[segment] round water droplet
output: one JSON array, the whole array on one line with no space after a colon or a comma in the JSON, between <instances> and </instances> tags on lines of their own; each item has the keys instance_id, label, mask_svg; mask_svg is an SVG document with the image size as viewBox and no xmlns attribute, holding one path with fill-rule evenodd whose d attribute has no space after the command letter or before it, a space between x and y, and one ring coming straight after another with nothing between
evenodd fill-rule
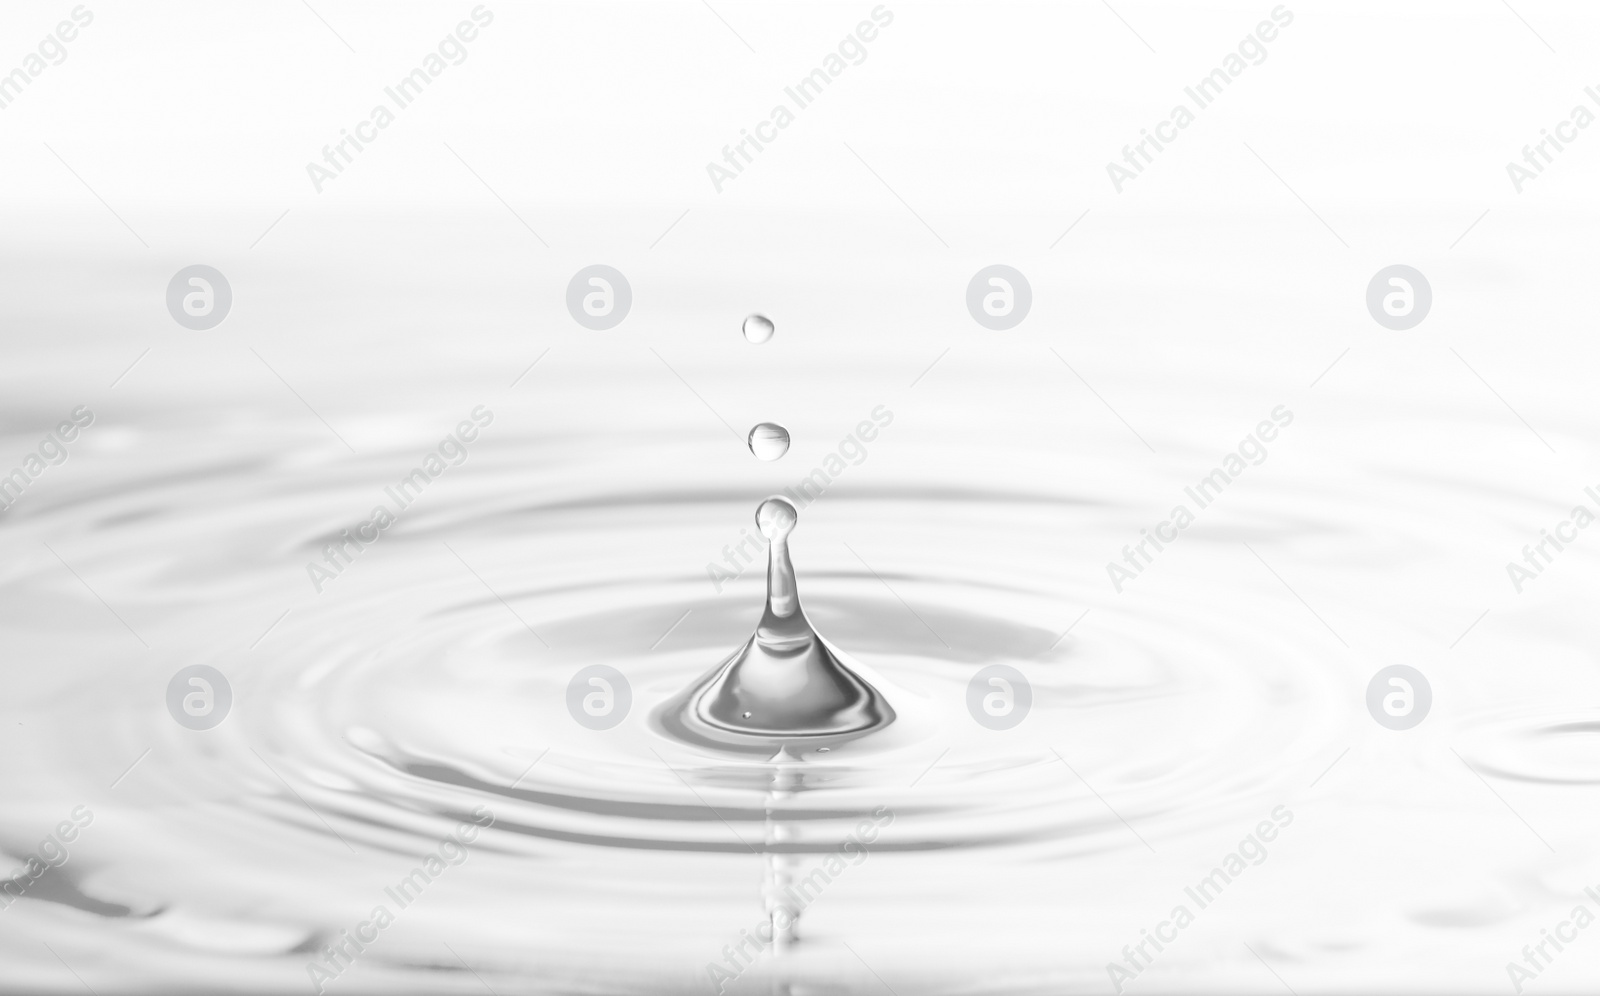
<instances>
[{"instance_id":1,"label":"round water droplet","mask_svg":"<svg viewBox=\"0 0 1600 996\"><path fill-rule=\"evenodd\" d=\"M748 342L760 344L768 341L774 333L775 329L774 323L766 317L760 314L751 314L744 321L742 327L743 333Z\"/></svg>"},{"instance_id":2,"label":"round water droplet","mask_svg":"<svg viewBox=\"0 0 1600 996\"><path fill-rule=\"evenodd\" d=\"M748 438L748 445L752 453L760 460L771 461L781 458L789 450L790 438L788 431L779 424L763 422L751 428Z\"/></svg>"},{"instance_id":3,"label":"round water droplet","mask_svg":"<svg viewBox=\"0 0 1600 996\"><path fill-rule=\"evenodd\" d=\"M798 518L797 511L791 503L783 498L775 496L766 500L757 508L755 520L762 535L770 541L777 541L785 539L795 526Z\"/></svg>"}]
</instances>

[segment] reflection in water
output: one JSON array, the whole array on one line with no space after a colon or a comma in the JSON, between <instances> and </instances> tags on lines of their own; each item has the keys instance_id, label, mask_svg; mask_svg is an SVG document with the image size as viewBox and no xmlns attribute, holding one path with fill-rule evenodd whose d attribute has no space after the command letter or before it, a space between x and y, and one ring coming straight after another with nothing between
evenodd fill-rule
<instances>
[{"instance_id":1,"label":"reflection in water","mask_svg":"<svg viewBox=\"0 0 1600 996\"><path fill-rule=\"evenodd\" d=\"M1223 498L1127 593L1112 591L1102 567L1191 468L1167 480L1138 477L1119 423L1081 432L1069 474L1042 477L1026 458L1060 444L1055 436L961 446L899 402L898 436L807 509L797 575L789 545L798 515L782 498L759 506L769 572L713 587L701 566L783 475L751 458L720 426L670 423L598 446L580 427L549 431L505 399L491 398L496 427L320 594L303 569L440 435L431 421L387 436L347 426L354 458L302 412L223 411L205 426L96 406L97 422L70 459L0 519L0 611L13 661L0 757L8 790L0 845L20 857L79 803L97 815L67 862L0 912L18 988L76 984L36 940L50 943L100 993L172 986L207 972L253 991L302 991L306 965L483 805L495 814L463 862L412 904L328 991L401 992L477 986L701 993L724 948L755 935L731 992L871 990L879 974L899 992L1049 992L1106 985L1105 965L1278 804L1297 814L1267 865L1221 897L1140 984L1177 987L1202 968L1225 982L1261 972L1243 938L1291 979L1411 977L1415 951L1450 951L1488 977L1527 941L1522 911L1564 902L1593 880L1577 797L1596 783L1594 693L1533 700L1467 655L1520 618L1498 608L1442 668L1437 657L1491 596L1440 589L1436 563L1445 542L1476 542L1489 575L1516 548L1437 525L1468 493L1537 524L1545 511L1529 496L1368 453L1333 466L1297 467L1295 447L1325 415L1305 410L1307 430ZM1390 655L1427 671L1438 696L1425 724L1401 734L1373 724L1362 691ZM205 663L232 684L232 712L213 730L180 727L162 701L174 673ZM1015 729L989 730L966 712L970 678L992 664L1016 668L1031 685L1032 709ZM591 664L625 674L634 705L612 729L586 729L566 712L568 682ZM1233 429L1172 419L1155 444L1203 463ZM1549 651L1545 666L1579 689L1589 664ZM1553 855L1476 780L1490 781L1557 850ZM1372 564L1410 592L1406 613L1375 611L1392 600ZM1333 637L1260 561L1268 562L1342 639ZM1593 567L1576 546L1560 569ZM981 934L995 949L976 959L968 942Z\"/></svg>"}]
</instances>

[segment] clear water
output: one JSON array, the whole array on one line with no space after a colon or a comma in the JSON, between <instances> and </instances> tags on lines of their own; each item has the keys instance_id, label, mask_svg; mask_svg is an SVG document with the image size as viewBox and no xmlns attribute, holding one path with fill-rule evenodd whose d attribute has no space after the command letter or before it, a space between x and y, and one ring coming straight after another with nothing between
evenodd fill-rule
<instances>
[{"instance_id":1,"label":"clear water","mask_svg":"<svg viewBox=\"0 0 1600 996\"><path fill-rule=\"evenodd\" d=\"M781 425L763 422L753 427L747 437L747 444L752 454L764 461L778 460L788 452L791 441L788 431Z\"/></svg>"},{"instance_id":2,"label":"clear water","mask_svg":"<svg viewBox=\"0 0 1600 996\"><path fill-rule=\"evenodd\" d=\"M5 989L74 991L63 962L101 993L147 988L299 992L341 934L378 930L328 992L702 992L745 935L773 936L729 991L965 993L1109 991L1107 968L1280 806L1294 818L1134 985L1145 990L1277 991L1256 953L1301 992L1393 985L1486 990L1600 878L1592 841L1597 679L1592 663L1595 546L1575 543L1520 597L1502 567L1582 497L1583 476L1554 458L1451 356L1442 331L1567 459L1582 463L1597 427L1591 409L1539 391L1577 373L1494 363L1467 260L1428 263L1441 325L1399 338L1361 322L1366 264L1328 264L1353 290L1348 314L1306 318L1294 343L1156 318L1116 337L1066 331L1041 275L1030 337L926 339L934 313L875 313L873 301L938 301L942 263L859 297L856 325L828 331L838 301L759 352L702 344L700 303L685 303L649 341L680 381L638 340L551 323L546 343L509 324L470 341L395 351L384 330L455 318L458 299L419 291L338 346L292 311L237 314L206 336L109 320L14 344L4 452L18 459L81 400L97 419L0 521L8 682L0 740L4 849L19 865L81 805L93 814L61 863L0 913ZM766 543L750 512L834 457L843 467L787 540L808 620L893 707L894 721L867 735L752 747L681 735L660 717L757 630L766 596ZM1106 570L1280 403L1294 423L1119 594ZM494 416L451 464L317 592L325 547L359 531L392 488L481 403ZM1432 714L1405 733L1379 727L1364 704L1368 679L1396 662L1418 666L1433 684ZM210 731L182 727L166 709L168 682L193 664L217 667L232 689L231 712ZM974 675L1002 664L1026 676L1032 707L1019 726L991 730L966 707ZM594 730L568 709L573 678L598 665L623 675L631 702L617 725ZM754 461L707 405L736 425L781 406L804 445L775 465ZM114 279L105 299L126 303L170 276L153 265ZM404 907L390 894L431 853L439 873ZM441 250L437 287L470 286L482 259L453 264ZM843 443L878 406L886 412L858 464ZM1580 980L1595 957L1579 942L1550 970ZM45 265L18 258L19 282L57 291ZM1081 321L1116 324L1112 290ZM1255 275L1276 265L1266 249L1231 268ZM237 309L269 285L237 276ZM884 337L837 363L863 327ZM1205 276L1203 254L1163 264ZM316 418L261 363L266 360L317 410ZM1117 280L1086 262L1085 288ZM365 287L329 312L383 296Z\"/></svg>"},{"instance_id":3,"label":"clear water","mask_svg":"<svg viewBox=\"0 0 1600 996\"><path fill-rule=\"evenodd\" d=\"M775 329L774 323L764 315L758 314L751 314L744 319L741 326L743 334L747 341L757 344L766 342L773 336Z\"/></svg>"},{"instance_id":4,"label":"clear water","mask_svg":"<svg viewBox=\"0 0 1600 996\"><path fill-rule=\"evenodd\" d=\"M751 636L741 647L662 712L667 728L688 737L773 755L776 751L803 752L880 732L895 721L895 712L881 691L863 678L857 665L816 633L801 605L798 584L787 543L799 519L791 502L777 496L763 501L756 511L756 523L767 544L767 593L762 613Z\"/></svg>"}]
</instances>

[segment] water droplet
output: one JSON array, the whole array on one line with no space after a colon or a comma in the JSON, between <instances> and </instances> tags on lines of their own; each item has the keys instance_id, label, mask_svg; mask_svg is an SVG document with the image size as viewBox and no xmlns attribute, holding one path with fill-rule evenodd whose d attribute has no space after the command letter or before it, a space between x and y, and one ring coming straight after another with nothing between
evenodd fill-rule
<instances>
[{"instance_id":1,"label":"water droplet","mask_svg":"<svg viewBox=\"0 0 1600 996\"><path fill-rule=\"evenodd\" d=\"M817 749L819 753L825 752L829 752L832 748L824 746Z\"/></svg>"},{"instance_id":2,"label":"water droplet","mask_svg":"<svg viewBox=\"0 0 1600 996\"><path fill-rule=\"evenodd\" d=\"M774 323L766 317L760 314L751 314L743 321L742 330L747 341L758 344L768 341L774 333L775 329Z\"/></svg>"},{"instance_id":3,"label":"water droplet","mask_svg":"<svg viewBox=\"0 0 1600 996\"><path fill-rule=\"evenodd\" d=\"M681 731L716 742L741 745L791 741L803 738L856 737L888 726L897 715L886 699L854 671L845 656L818 636L802 609L787 543L799 517L794 505L778 495L763 501L756 511L756 525L769 542L768 584L765 608L752 636L737 650L679 697L668 710Z\"/></svg>"},{"instance_id":4,"label":"water droplet","mask_svg":"<svg viewBox=\"0 0 1600 996\"><path fill-rule=\"evenodd\" d=\"M773 542L785 542L797 523L798 516L793 504L782 498L775 497L765 500L757 509L755 519L759 530L765 538Z\"/></svg>"},{"instance_id":5,"label":"water droplet","mask_svg":"<svg viewBox=\"0 0 1600 996\"><path fill-rule=\"evenodd\" d=\"M748 445L752 453L760 460L771 461L781 458L789 450L790 438L788 431L782 426L775 423L763 422L753 427L748 436Z\"/></svg>"}]
</instances>

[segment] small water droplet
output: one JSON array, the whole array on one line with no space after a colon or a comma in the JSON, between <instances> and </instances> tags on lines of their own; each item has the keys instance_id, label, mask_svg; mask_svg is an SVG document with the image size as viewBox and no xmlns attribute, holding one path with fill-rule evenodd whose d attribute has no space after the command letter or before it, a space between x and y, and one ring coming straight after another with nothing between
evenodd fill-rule
<instances>
[{"instance_id":1,"label":"small water droplet","mask_svg":"<svg viewBox=\"0 0 1600 996\"><path fill-rule=\"evenodd\" d=\"M747 440L750 451L759 459L766 461L777 460L786 454L790 445L790 437L788 431L782 426L775 423L764 422L758 424L751 429Z\"/></svg>"},{"instance_id":2,"label":"small water droplet","mask_svg":"<svg viewBox=\"0 0 1600 996\"><path fill-rule=\"evenodd\" d=\"M819 753L828 752L832 749L828 747L819 747L818 750Z\"/></svg>"},{"instance_id":3,"label":"small water droplet","mask_svg":"<svg viewBox=\"0 0 1600 996\"><path fill-rule=\"evenodd\" d=\"M745 718L751 718L753 714L751 711L746 711L741 715Z\"/></svg>"},{"instance_id":4,"label":"small water droplet","mask_svg":"<svg viewBox=\"0 0 1600 996\"><path fill-rule=\"evenodd\" d=\"M758 344L768 341L774 333L775 329L774 323L766 317L760 314L751 314L743 321L742 330L747 341Z\"/></svg>"}]
</instances>

